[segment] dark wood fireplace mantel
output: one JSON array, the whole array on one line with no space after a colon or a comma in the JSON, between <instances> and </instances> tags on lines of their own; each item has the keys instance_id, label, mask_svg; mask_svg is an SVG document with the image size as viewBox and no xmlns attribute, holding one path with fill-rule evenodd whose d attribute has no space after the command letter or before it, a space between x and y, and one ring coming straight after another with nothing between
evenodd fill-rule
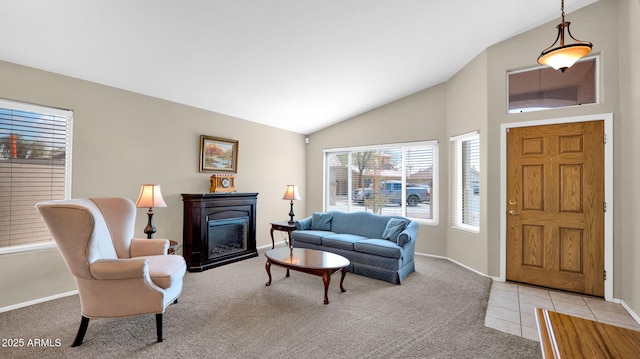
<instances>
[{"instance_id":1,"label":"dark wood fireplace mantel","mask_svg":"<svg viewBox=\"0 0 640 359\"><path fill-rule=\"evenodd\" d=\"M183 230L183 250L188 270L192 272L197 272L256 256L258 255L256 245L256 219L257 193L206 193L204 194L182 194L184 207ZM235 219L233 218L244 218L246 223L246 242L244 248L234 249L228 254L221 254L212 255L212 248L209 248L211 242L208 238L211 224L217 221L228 222L223 220Z\"/></svg>"}]
</instances>

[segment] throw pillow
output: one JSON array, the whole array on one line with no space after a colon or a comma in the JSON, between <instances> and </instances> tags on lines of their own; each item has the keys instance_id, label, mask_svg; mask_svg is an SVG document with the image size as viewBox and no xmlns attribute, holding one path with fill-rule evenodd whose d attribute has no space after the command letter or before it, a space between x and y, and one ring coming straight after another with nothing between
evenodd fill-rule
<instances>
[{"instance_id":1,"label":"throw pillow","mask_svg":"<svg viewBox=\"0 0 640 359\"><path fill-rule=\"evenodd\" d=\"M312 217L311 226L311 230L324 230L329 231L331 228L332 213L314 212Z\"/></svg>"},{"instance_id":2,"label":"throw pillow","mask_svg":"<svg viewBox=\"0 0 640 359\"><path fill-rule=\"evenodd\" d=\"M406 221L402 219L393 218L388 221L385 229L382 236L383 238L391 241L397 243L397 239L400 233L405 229L407 225Z\"/></svg>"}]
</instances>

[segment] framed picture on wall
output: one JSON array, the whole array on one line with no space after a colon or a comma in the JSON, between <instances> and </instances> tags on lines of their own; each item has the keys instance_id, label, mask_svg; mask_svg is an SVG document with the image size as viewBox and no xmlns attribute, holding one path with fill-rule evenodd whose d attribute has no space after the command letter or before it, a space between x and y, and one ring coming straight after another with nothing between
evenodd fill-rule
<instances>
[{"instance_id":1,"label":"framed picture on wall","mask_svg":"<svg viewBox=\"0 0 640 359\"><path fill-rule=\"evenodd\" d=\"M226 172L237 173L238 142L239 141L202 135L200 137L200 164L199 168L200 172Z\"/></svg>"}]
</instances>

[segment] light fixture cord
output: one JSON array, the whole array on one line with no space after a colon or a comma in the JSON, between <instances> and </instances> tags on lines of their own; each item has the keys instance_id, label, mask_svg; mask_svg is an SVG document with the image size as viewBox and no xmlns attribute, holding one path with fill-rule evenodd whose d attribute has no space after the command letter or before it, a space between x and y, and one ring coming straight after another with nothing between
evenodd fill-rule
<instances>
[{"instance_id":1,"label":"light fixture cord","mask_svg":"<svg viewBox=\"0 0 640 359\"><path fill-rule=\"evenodd\" d=\"M562 23L566 22L565 21L564 3L564 0L561 0L561 9Z\"/></svg>"}]
</instances>

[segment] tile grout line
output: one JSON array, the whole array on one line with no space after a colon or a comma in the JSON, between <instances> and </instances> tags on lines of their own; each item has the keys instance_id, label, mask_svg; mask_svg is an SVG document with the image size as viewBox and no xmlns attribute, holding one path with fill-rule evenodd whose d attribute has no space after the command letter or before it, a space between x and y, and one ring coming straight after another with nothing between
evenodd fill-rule
<instances>
[{"instance_id":1,"label":"tile grout line","mask_svg":"<svg viewBox=\"0 0 640 359\"><path fill-rule=\"evenodd\" d=\"M598 318L595 314L595 313L589 304L584 297L581 297L581 298L589 310L589 311L595 320L599 322Z\"/></svg>"},{"instance_id":2,"label":"tile grout line","mask_svg":"<svg viewBox=\"0 0 640 359\"><path fill-rule=\"evenodd\" d=\"M523 335L523 328L522 322L523 324L522 312L520 296L520 290L519 286L516 285L516 290L518 303L518 307L520 323L520 337L524 336Z\"/></svg>"},{"instance_id":3,"label":"tile grout line","mask_svg":"<svg viewBox=\"0 0 640 359\"><path fill-rule=\"evenodd\" d=\"M579 303L563 300L564 297L558 296L554 297L549 289L541 289L528 293L532 296L540 296L545 303L550 303L550 310L569 314L567 306L581 308L585 306L595 322L606 323L612 320L601 320L596 316L596 312L602 311L614 313L618 311L610 310L605 306L602 306L596 302L590 303L586 296L576 295L580 298ZM513 330L494 328L505 332L510 332L514 335L531 339L530 334L525 334L525 330L529 332L530 327L525 325L523 306L544 307L548 304L536 304L535 300L531 302L524 300L523 296L527 296L527 291L523 291L526 286L522 286L514 283L513 286L517 304L518 316L517 316L519 323L514 323L509 320L502 318L498 315L494 316L485 315L485 320L488 317L501 321L510 322L516 325ZM503 307L496 303L502 296L498 295L499 290L493 286L490 296L493 300L489 307L493 309L499 309L512 310L511 308ZM560 312L557 308L559 304L565 309ZM517 331L519 327L519 335L515 334L514 330ZM625 326L623 323L613 325ZM632 326L638 331L637 326ZM508 298L513 298L509 295Z\"/></svg>"}]
</instances>

